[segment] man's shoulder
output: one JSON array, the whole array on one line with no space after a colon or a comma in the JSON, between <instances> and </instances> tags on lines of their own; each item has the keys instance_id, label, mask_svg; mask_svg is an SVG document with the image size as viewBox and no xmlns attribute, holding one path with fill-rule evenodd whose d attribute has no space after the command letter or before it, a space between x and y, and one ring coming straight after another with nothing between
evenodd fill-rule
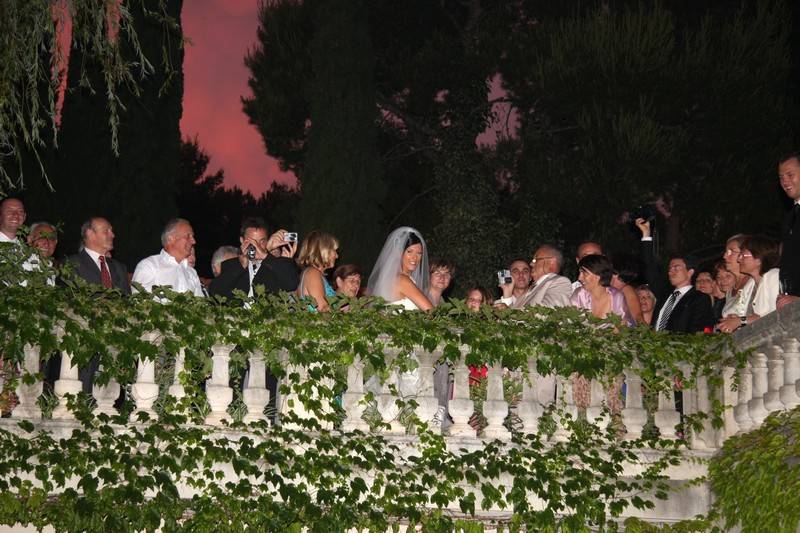
<instances>
[{"instance_id":1,"label":"man's shoulder","mask_svg":"<svg viewBox=\"0 0 800 533\"><path fill-rule=\"evenodd\" d=\"M234 257L223 261L220 265L222 272L228 271L234 269L244 270L238 257Z\"/></svg>"},{"instance_id":2,"label":"man's shoulder","mask_svg":"<svg viewBox=\"0 0 800 533\"><path fill-rule=\"evenodd\" d=\"M557 274L546 280L545 285L551 288L556 288L560 289L567 288L571 291L573 286L571 281L567 277Z\"/></svg>"}]
</instances>

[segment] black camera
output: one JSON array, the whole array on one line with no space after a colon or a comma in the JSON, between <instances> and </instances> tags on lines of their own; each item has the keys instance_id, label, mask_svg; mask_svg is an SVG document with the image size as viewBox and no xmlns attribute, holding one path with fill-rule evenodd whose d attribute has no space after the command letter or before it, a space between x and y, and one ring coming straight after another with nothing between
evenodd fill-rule
<instances>
[{"instance_id":1,"label":"black camera","mask_svg":"<svg viewBox=\"0 0 800 533\"><path fill-rule=\"evenodd\" d=\"M655 221L657 213L654 207L650 204L645 204L639 206L635 208L630 211L630 220L633 224L637 219L642 218L647 222L651 222Z\"/></svg>"}]
</instances>

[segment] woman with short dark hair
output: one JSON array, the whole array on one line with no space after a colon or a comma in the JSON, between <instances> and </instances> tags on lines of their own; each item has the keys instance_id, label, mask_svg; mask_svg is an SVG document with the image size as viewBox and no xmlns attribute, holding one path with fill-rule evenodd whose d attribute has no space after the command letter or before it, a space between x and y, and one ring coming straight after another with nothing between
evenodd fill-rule
<instances>
[{"instance_id":1,"label":"woman with short dark hair","mask_svg":"<svg viewBox=\"0 0 800 533\"><path fill-rule=\"evenodd\" d=\"M572 304L578 308L590 310L593 315L599 318L605 318L610 314L615 314L621 317L625 325L633 325L633 321L629 314L623 293L611 286L611 281L614 271L612 264L605 256L597 255L587 255L578 264L580 286L571 297Z\"/></svg>"}]
</instances>

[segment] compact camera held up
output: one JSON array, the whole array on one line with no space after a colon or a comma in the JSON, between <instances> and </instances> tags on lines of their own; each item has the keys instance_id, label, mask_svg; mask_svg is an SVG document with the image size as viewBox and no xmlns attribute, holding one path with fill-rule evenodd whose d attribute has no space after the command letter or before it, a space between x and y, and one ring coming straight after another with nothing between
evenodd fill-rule
<instances>
[{"instance_id":1,"label":"compact camera held up","mask_svg":"<svg viewBox=\"0 0 800 533\"><path fill-rule=\"evenodd\" d=\"M651 222L655 221L657 213L655 207L650 204L645 204L639 206L635 208L630 211L630 222L634 224L637 219L642 218L647 222Z\"/></svg>"},{"instance_id":2,"label":"compact camera held up","mask_svg":"<svg viewBox=\"0 0 800 533\"><path fill-rule=\"evenodd\" d=\"M288 232L284 233L284 241L288 243L293 243L298 241L298 233L294 232Z\"/></svg>"},{"instance_id":3,"label":"compact camera held up","mask_svg":"<svg viewBox=\"0 0 800 533\"><path fill-rule=\"evenodd\" d=\"M501 270L497 271L498 285L504 285L512 283L513 280L511 276L511 271L507 270Z\"/></svg>"}]
</instances>

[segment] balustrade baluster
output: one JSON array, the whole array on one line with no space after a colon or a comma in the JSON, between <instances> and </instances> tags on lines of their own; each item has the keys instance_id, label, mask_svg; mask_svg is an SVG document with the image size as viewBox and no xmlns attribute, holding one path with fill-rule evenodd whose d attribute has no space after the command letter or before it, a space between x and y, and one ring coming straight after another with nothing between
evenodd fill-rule
<instances>
[{"instance_id":1,"label":"balustrade baluster","mask_svg":"<svg viewBox=\"0 0 800 533\"><path fill-rule=\"evenodd\" d=\"M442 355L441 350L437 350L431 353L419 348L415 353L419 366L419 388L416 399L417 406L414 411L421 422L431 422L439 407L438 400L434 393L434 365ZM441 420L439 425L429 424L431 430L435 433L441 433Z\"/></svg>"},{"instance_id":2,"label":"balustrade baluster","mask_svg":"<svg viewBox=\"0 0 800 533\"><path fill-rule=\"evenodd\" d=\"M384 350L386 363L389 368L389 375L385 381L381 384L381 390L376 399L378 411L384 424L388 424L389 428L382 428L380 432L389 435L405 435L405 428L399 420L400 407L397 403L400 385L399 387L400 378L398 369L393 362L399 352L391 347ZM394 387L395 393L391 392Z\"/></svg>"},{"instance_id":3,"label":"balustrade baluster","mask_svg":"<svg viewBox=\"0 0 800 533\"><path fill-rule=\"evenodd\" d=\"M754 424L754 428L760 426L768 414L764 404L764 395L766 394L768 386L767 379L767 368L766 364L767 358L765 354L757 352L751 357L752 387L752 397L748 403L748 410L751 418Z\"/></svg>"},{"instance_id":4,"label":"balustrade baluster","mask_svg":"<svg viewBox=\"0 0 800 533\"><path fill-rule=\"evenodd\" d=\"M35 375L39 373L40 365L40 347L27 344L23 348L24 354L24 358L16 391L18 403L12 412L11 417L17 419L40 419L42 415L41 410L36 403L43 390L43 384L37 377L32 384L25 384L23 379L26 374ZM0 391L2 391L2 385L0 385Z\"/></svg>"},{"instance_id":5,"label":"balustrade baluster","mask_svg":"<svg viewBox=\"0 0 800 533\"><path fill-rule=\"evenodd\" d=\"M233 391L229 384L230 380L230 354L236 346L232 345L223 345L217 344L212 347L212 371L211 378L206 381L206 394L210 410L204 421L206 425L221 425L224 420L229 420L227 409L233 400Z\"/></svg>"},{"instance_id":6,"label":"balustrade baluster","mask_svg":"<svg viewBox=\"0 0 800 533\"><path fill-rule=\"evenodd\" d=\"M534 434L538 432L539 422L543 413L543 408L539 401L538 393L542 378L537 371L537 355L533 354L528 357L527 376L523 378L522 398L517 407L517 412L523 424L523 434Z\"/></svg>"},{"instance_id":7,"label":"balustrade baluster","mask_svg":"<svg viewBox=\"0 0 800 533\"><path fill-rule=\"evenodd\" d=\"M589 404L586 409L586 417L588 422L594 424L598 425L604 430L610 422L608 412L604 412L604 406L606 398L606 392L602 383L597 379L591 379L589 382Z\"/></svg>"},{"instance_id":8,"label":"balustrade baluster","mask_svg":"<svg viewBox=\"0 0 800 533\"><path fill-rule=\"evenodd\" d=\"M168 394L177 400L183 399L186 395L185 389L181 381L181 375L184 371L185 367L185 348L181 347L175 357L174 366L173 381L168 390Z\"/></svg>"},{"instance_id":9,"label":"balustrade baluster","mask_svg":"<svg viewBox=\"0 0 800 533\"><path fill-rule=\"evenodd\" d=\"M266 387L266 366L263 352L260 350L254 350L249 357L249 371L247 381L243 391L243 402L247 408L247 413L243 418L243 422L248 423L259 421L266 420L264 409L269 402L270 394Z\"/></svg>"},{"instance_id":10,"label":"balustrade baluster","mask_svg":"<svg viewBox=\"0 0 800 533\"><path fill-rule=\"evenodd\" d=\"M740 376L738 392L738 402L734 410L734 416L739 429L739 434L747 432L755 426L749 412L749 402L752 398L752 372L750 366L750 362L746 362L744 367L739 372Z\"/></svg>"},{"instance_id":11,"label":"balustrade baluster","mask_svg":"<svg viewBox=\"0 0 800 533\"><path fill-rule=\"evenodd\" d=\"M717 431L713 427L711 419L711 407L710 392L706 375L698 375L696 379L696 385L694 389L684 389L684 406L686 406L686 398L692 396L692 410L688 411L684 410L685 414L704 413L710 417L702 420L702 429L698 432L691 431L691 448L707 450L717 448L718 444L717 435Z\"/></svg>"},{"instance_id":12,"label":"balustrade baluster","mask_svg":"<svg viewBox=\"0 0 800 533\"><path fill-rule=\"evenodd\" d=\"M723 384L720 393L720 398L724 406L723 419L723 427L720 436L722 441L734 435L739 431L739 427L735 417L735 409L739 401L738 391L732 390L736 370L732 367L724 367L722 370L722 376ZM718 440L718 446L722 444Z\"/></svg>"},{"instance_id":13,"label":"balustrade baluster","mask_svg":"<svg viewBox=\"0 0 800 533\"><path fill-rule=\"evenodd\" d=\"M783 341L784 373L784 384L780 390L780 398L782 402L787 409L791 409L800 405L800 395L798 394L797 385L800 381L800 344L796 338L788 337Z\"/></svg>"},{"instance_id":14,"label":"balustrade baluster","mask_svg":"<svg viewBox=\"0 0 800 533\"><path fill-rule=\"evenodd\" d=\"M363 374L364 364L360 356L355 356L353 363L348 366L347 373L347 388L342 397L342 406L346 413L346 417L342 424L342 431L351 431L355 430L368 431L370 426L362 417L366 407L364 400L365 394Z\"/></svg>"},{"instance_id":15,"label":"balustrade baluster","mask_svg":"<svg viewBox=\"0 0 800 533\"><path fill-rule=\"evenodd\" d=\"M153 419L157 414L153 411L152 407L158 397L158 386L155 382L155 361L138 357L137 374L136 380L131 388L131 396L136 406L135 412L145 412ZM146 342L154 343L158 337L157 333L152 332L143 335L141 339Z\"/></svg>"},{"instance_id":16,"label":"balustrade baluster","mask_svg":"<svg viewBox=\"0 0 800 533\"><path fill-rule=\"evenodd\" d=\"M72 354L66 350L61 352L61 364L59 378L54 384L54 393L57 398L57 403L52 413L52 419L73 419L74 415L67 407L66 395L78 395L82 390L82 384L78 378L78 367L72 364Z\"/></svg>"},{"instance_id":17,"label":"balustrade baluster","mask_svg":"<svg viewBox=\"0 0 800 533\"><path fill-rule=\"evenodd\" d=\"M634 440L641 437L643 428L647 421L647 411L643 408L642 385L642 381L640 376L637 371L639 367L638 362L634 362L634 368L624 369L626 387L625 406L622 410L622 419L626 429L625 439Z\"/></svg>"},{"instance_id":18,"label":"balustrade baluster","mask_svg":"<svg viewBox=\"0 0 800 533\"><path fill-rule=\"evenodd\" d=\"M780 398L780 391L784 383L784 368L783 351L780 345L770 345L767 350L767 380L768 386L767 391L764 396L764 407L769 412L782 411L785 407Z\"/></svg>"},{"instance_id":19,"label":"balustrade baluster","mask_svg":"<svg viewBox=\"0 0 800 533\"><path fill-rule=\"evenodd\" d=\"M677 438L676 427L680 421L680 415L676 408L673 388L670 387L667 391L662 390L658 392L658 405L656 413L654 415L654 422L659 431L662 438L669 439L673 439Z\"/></svg>"},{"instance_id":20,"label":"balustrade baluster","mask_svg":"<svg viewBox=\"0 0 800 533\"><path fill-rule=\"evenodd\" d=\"M110 377L108 383L104 385L93 384L92 393L96 403L94 411L95 414L103 413L112 416L116 415L118 411L114 408L114 404L120 394L120 386L114 378ZM116 351L112 350L110 355L115 359ZM103 365L101 364L97 371L103 371Z\"/></svg>"},{"instance_id":21,"label":"balustrade baluster","mask_svg":"<svg viewBox=\"0 0 800 533\"><path fill-rule=\"evenodd\" d=\"M452 436L469 437L476 437L476 431L473 427L469 425L469 421L474 413L474 402L470 399L469 384L469 370L465 362L467 350L467 347L461 347L461 356L455 365L453 370L454 376L454 386L453 397L449 403L449 412L453 420L453 423L448 430L448 434Z\"/></svg>"},{"instance_id":22,"label":"balustrade baluster","mask_svg":"<svg viewBox=\"0 0 800 533\"><path fill-rule=\"evenodd\" d=\"M488 367L486 400L484 401L483 412L488 424L483 431L483 437L488 438L505 440L510 439L511 435L509 431L504 427L503 423L508 415L509 409L508 404L504 398L503 375L503 367L501 362L496 362Z\"/></svg>"},{"instance_id":23,"label":"balustrade baluster","mask_svg":"<svg viewBox=\"0 0 800 533\"><path fill-rule=\"evenodd\" d=\"M578 417L578 408L575 403L572 377L556 376L557 405L560 412L554 412L556 426L556 430L553 436L553 440L558 441L565 441L569 440L570 431L567 425L567 418L574 420Z\"/></svg>"}]
</instances>

